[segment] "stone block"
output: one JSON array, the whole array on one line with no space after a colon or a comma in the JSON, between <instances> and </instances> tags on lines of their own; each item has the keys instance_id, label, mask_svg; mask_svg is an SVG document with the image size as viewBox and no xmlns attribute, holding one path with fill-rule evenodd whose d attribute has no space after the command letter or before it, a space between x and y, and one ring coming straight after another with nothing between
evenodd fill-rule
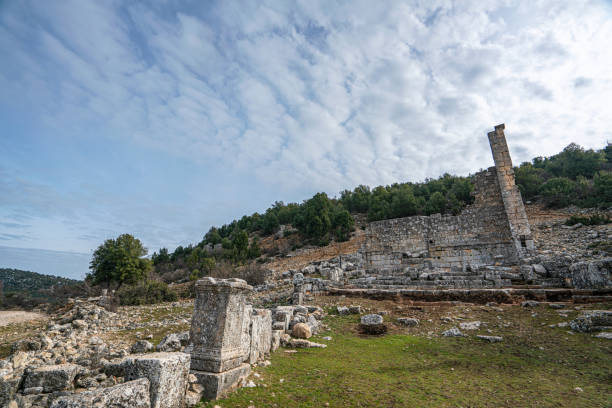
<instances>
[{"instance_id":1,"label":"stone block","mask_svg":"<svg viewBox=\"0 0 612 408\"><path fill-rule=\"evenodd\" d=\"M273 330L272 332L271 351L272 352L276 351L280 346L280 342L281 336L284 332L284 330Z\"/></svg>"},{"instance_id":2,"label":"stone block","mask_svg":"<svg viewBox=\"0 0 612 408\"><path fill-rule=\"evenodd\" d=\"M111 387L98 389L81 393L77 393L57 398L51 403L50 408L100 408L104 407L121 408L150 408L149 380L145 378L127 382Z\"/></svg>"},{"instance_id":3,"label":"stone block","mask_svg":"<svg viewBox=\"0 0 612 408\"><path fill-rule=\"evenodd\" d=\"M270 352L272 340L272 322L271 311L267 309L253 309L251 320L251 328L249 362L252 364L261 359L264 359Z\"/></svg>"},{"instance_id":4,"label":"stone block","mask_svg":"<svg viewBox=\"0 0 612 408\"><path fill-rule=\"evenodd\" d=\"M14 378L10 377L6 378L0 377L0 407L6 407L14 398L18 388L20 382L20 378Z\"/></svg>"},{"instance_id":5,"label":"stone block","mask_svg":"<svg viewBox=\"0 0 612 408\"><path fill-rule=\"evenodd\" d=\"M79 366L72 364L62 364L58 365L44 366L28 371L26 375L23 386L24 389L38 387L42 387L44 393L48 393L66 390L73 388L73 382L79 369Z\"/></svg>"},{"instance_id":6,"label":"stone block","mask_svg":"<svg viewBox=\"0 0 612 408\"><path fill-rule=\"evenodd\" d=\"M190 365L190 355L178 352L169 353L159 352L157 353L146 354L127 357L124 361L124 369L126 381L134 380L140 378L148 378L149 384L151 408L180 408L184 406L185 392L188 384L188 380Z\"/></svg>"},{"instance_id":7,"label":"stone block","mask_svg":"<svg viewBox=\"0 0 612 408\"><path fill-rule=\"evenodd\" d=\"M197 281L195 286L196 294L190 334L191 343L193 347L191 354L191 366L193 370L213 372L222 372L239 366L245 358L249 350L249 343L245 343L244 331L250 322L245 320L246 297L253 289L243 279L218 279L207 277Z\"/></svg>"},{"instance_id":8,"label":"stone block","mask_svg":"<svg viewBox=\"0 0 612 408\"><path fill-rule=\"evenodd\" d=\"M612 287L612 258L600 259L602 260L581 262L573 264L569 267L573 286L579 289L594 289L599 288Z\"/></svg>"},{"instance_id":9,"label":"stone block","mask_svg":"<svg viewBox=\"0 0 612 408\"><path fill-rule=\"evenodd\" d=\"M226 395L233 390L240 386L243 381L249 376L251 369L250 365L246 363L220 373L207 372L192 370L191 373L196 376L199 384L203 386L204 389L202 394L204 398L211 400L220 398Z\"/></svg>"}]
</instances>

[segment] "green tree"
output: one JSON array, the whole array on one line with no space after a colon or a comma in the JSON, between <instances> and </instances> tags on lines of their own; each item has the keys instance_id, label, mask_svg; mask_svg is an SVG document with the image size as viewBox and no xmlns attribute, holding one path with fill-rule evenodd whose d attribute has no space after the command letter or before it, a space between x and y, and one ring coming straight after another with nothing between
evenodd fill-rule
<instances>
[{"instance_id":1,"label":"green tree","mask_svg":"<svg viewBox=\"0 0 612 408\"><path fill-rule=\"evenodd\" d=\"M559 208L573 203L575 198L575 182L565 177L556 177L550 179L542 185L540 190L548 206Z\"/></svg>"},{"instance_id":2,"label":"green tree","mask_svg":"<svg viewBox=\"0 0 612 408\"><path fill-rule=\"evenodd\" d=\"M105 284L110 288L111 284L116 284L118 289L125 283L132 284L145 279L151 267L151 261L143 257L147 254L147 249L143 247L141 241L128 234L123 234L115 239L108 239L94 251L92 259L90 263L90 272L86 278L94 284Z\"/></svg>"}]
</instances>

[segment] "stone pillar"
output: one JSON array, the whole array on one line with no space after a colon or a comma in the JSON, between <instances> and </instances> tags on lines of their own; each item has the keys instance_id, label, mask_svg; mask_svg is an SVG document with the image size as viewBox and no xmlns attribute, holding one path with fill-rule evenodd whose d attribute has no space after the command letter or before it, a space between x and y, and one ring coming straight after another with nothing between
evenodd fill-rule
<instances>
[{"instance_id":1,"label":"stone pillar","mask_svg":"<svg viewBox=\"0 0 612 408\"><path fill-rule=\"evenodd\" d=\"M504 132L505 127L504 123L496 126L494 131L488 133L488 137L494 160L499 185L513 240L519 256L525 255L535 249L535 247L525 209L519 189L516 185L512 163Z\"/></svg>"},{"instance_id":2,"label":"stone pillar","mask_svg":"<svg viewBox=\"0 0 612 408\"><path fill-rule=\"evenodd\" d=\"M246 302L247 295L252 292L252 288L242 279L218 279L207 277L197 281L195 286L196 292L196 297L190 333L190 339L192 347L191 356L191 369L204 389L204 397L210 399L218 398L237 386L250 372L250 364L243 364L249 353L250 343L245 341L244 331L248 329L250 323Z\"/></svg>"},{"instance_id":3,"label":"stone pillar","mask_svg":"<svg viewBox=\"0 0 612 408\"><path fill-rule=\"evenodd\" d=\"M304 277L302 273L296 273L293 278L294 290L292 296L292 305L302 305L304 296Z\"/></svg>"}]
</instances>

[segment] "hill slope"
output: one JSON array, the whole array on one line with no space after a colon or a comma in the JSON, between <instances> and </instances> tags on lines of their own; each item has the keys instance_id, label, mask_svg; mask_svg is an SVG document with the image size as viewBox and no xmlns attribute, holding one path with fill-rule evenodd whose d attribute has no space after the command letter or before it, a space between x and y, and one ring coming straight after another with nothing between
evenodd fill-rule
<instances>
[{"instance_id":1,"label":"hill slope","mask_svg":"<svg viewBox=\"0 0 612 408\"><path fill-rule=\"evenodd\" d=\"M72 285L79 283L79 281L55 276L41 274L34 272L8 268L0 268L0 281L3 285L3 290L6 292L34 292L56 286Z\"/></svg>"}]
</instances>

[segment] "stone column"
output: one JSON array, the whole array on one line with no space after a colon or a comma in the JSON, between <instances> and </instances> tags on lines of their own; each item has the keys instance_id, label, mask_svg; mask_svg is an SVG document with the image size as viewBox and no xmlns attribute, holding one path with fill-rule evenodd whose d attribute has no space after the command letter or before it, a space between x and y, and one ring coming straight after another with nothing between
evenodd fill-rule
<instances>
[{"instance_id":1,"label":"stone column","mask_svg":"<svg viewBox=\"0 0 612 408\"><path fill-rule=\"evenodd\" d=\"M243 333L250 323L248 313L245 313L247 295L252 292L252 288L242 279L218 279L207 277L197 281L195 286L196 292L196 297L190 333L190 341L192 346L191 357L191 369L193 373L204 388L204 397L210 399L218 398L237 386L250 372L250 364L242 364L248 356L250 343L246 342Z\"/></svg>"},{"instance_id":2,"label":"stone column","mask_svg":"<svg viewBox=\"0 0 612 408\"><path fill-rule=\"evenodd\" d=\"M296 273L293 278L294 290L292 297L292 305L302 305L304 296L304 277L302 273Z\"/></svg>"},{"instance_id":3,"label":"stone column","mask_svg":"<svg viewBox=\"0 0 612 408\"><path fill-rule=\"evenodd\" d=\"M499 185L513 240L518 253L522 256L535 249L534 243L520 191L516 185L512 163L504 132L505 127L504 123L496 126L494 131L488 133L488 136L495 164Z\"/></svg>"}]
</instances>

